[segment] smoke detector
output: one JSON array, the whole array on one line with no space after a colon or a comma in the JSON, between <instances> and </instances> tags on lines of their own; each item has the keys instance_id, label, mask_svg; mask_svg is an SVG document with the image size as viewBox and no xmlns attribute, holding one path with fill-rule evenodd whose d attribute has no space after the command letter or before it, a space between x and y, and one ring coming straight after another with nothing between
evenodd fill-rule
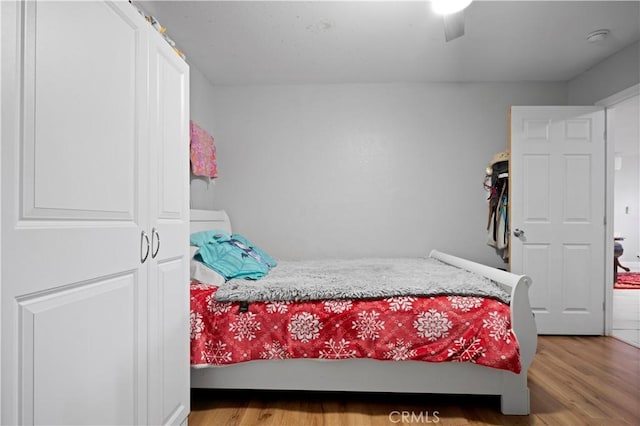
<instances>
[{"instance_id":1,"label":"smoke detector","mask_svg":"<svg viewBox=\"0 0 640 426\"><path fill-rule=\"evenodd\" d=\"M586 40L591 43L593 43L598 42L603 40L610 34L610 30L606 29L601 29L590 32L587 36Z\"/></svg>"},{"instance_id":2,"label":"smoke detector","mask_svg":"<svg viewBox=\"0 0 640 426\"><path fill-rule=\"evenodd\" d=\"M448 15L456 13L466 8L473 0L432 0L432 9L436 14L443 15Z\"/></svg>"}]
</instances>

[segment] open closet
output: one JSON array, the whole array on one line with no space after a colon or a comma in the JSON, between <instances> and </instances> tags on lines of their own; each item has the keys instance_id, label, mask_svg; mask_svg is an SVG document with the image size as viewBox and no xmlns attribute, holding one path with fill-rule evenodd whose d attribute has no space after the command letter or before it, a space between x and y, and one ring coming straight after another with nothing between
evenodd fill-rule
<instances>
[{"instance_id":1,"label":"open closet","mask_svg":"<svg viewBox=\"0 0 640 426\"><path fill-rule=\"evenodd\" d=\"M189 188L189 67L128 1L89 2L5 1L0 3L2 22L2 56L1 247L2 291L1 424L182 424L189 411L189 315L188 276Z\"/></svg>"}]
</instances>

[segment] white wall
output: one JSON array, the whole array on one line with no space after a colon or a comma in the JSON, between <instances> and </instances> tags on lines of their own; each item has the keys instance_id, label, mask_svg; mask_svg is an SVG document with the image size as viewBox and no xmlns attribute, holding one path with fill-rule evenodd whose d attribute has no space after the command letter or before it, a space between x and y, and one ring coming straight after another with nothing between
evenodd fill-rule
<instances>
[{"instance_id":1,"label":"white wall","mask_svg":"<svg viewBox=\"0 0 640 426\"><path fill-rule=\"evenodd\" d=\"M215 137L217 120L214 111L214 105L215 93L211 84L195 66L190 66L190 107L191 119L193 120ZM215 190L215 180L211 180L191 175L191 208L210 210L213 209L213 194Z\"/></svg>"},{"instance_id":2,"label":"white wall","mask_svg":"<svg viewBox=\"0 0 640 426\"><path fill-rule=\"evenodd\" d=\"M612 55L583 73L575 77L568 82L568 105L592 105L596 102L630 87L640 82L640 42L637 42Z\"/></svg>"},{"instance_id":3,"label":"white wall","mask_svg":"<svg viewBox=\"0 0 640 426\"><path fill-rule=\"evenodd\" d=\"M469 84L402 84L216 87L206 93L212 103L206 114L213 114L211 130L216 138L220 176L214 189L213 206L228 210L235 229L278 258L389 256L422 256L436 248L500 267L503 263L486 243L487 203L482 184L486 165L494 153L507 148L507 113L509 105L563 105L567 99L567 83L473 83ZM194 189L192 205L209 207L211 199L201 200L202 193ZM194 84L192 107L195 118L198 86Z\"/></svg>"},{"instance_id":4,"label":"white wall","mask_svg":"<svg viewBox=\"0 0 640 426\"><path fill-rule=\"evenodd\" d=\"M621 169L615 171L614 216L614 233L626 239L622 242L625 251L620 260L623 265L627 266L631 264L635 265L638 261L635 255L640 254L640 216L639 212L640 206L639 194L640 190L640 132L639 125L640 109L638 95L613 106L613 112L615 155L621 159Z\"/></svg>"}]
</instances>

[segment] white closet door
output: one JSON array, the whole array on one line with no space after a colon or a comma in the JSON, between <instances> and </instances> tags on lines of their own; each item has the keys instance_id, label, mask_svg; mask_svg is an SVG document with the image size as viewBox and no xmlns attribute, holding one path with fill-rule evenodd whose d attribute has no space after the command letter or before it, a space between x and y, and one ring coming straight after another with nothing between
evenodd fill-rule
<instances>
[{"instance_id":1,"label":"white closet door","mask_svg":"<svg viewBox=\"0 0 640 426\"><path fill-rule=\"evenodd\" d=\"M187 64L159 37L151 37L149 47L150 62L151 114L151 160L150 199L153 233L152 240L153 246L150 272L149 303L149 422L153 424L182 424L189 412L190 375L189 370L189 256L188 252L189 216L189 72Z\"/></svg>"},{"instance_id":2,"label":"white closet door","mask_svg":"<svg viewBox=\"0 0 640 426\"><path fill-rule=\"evenodd\" d=\"M146 24L128 2L55 2L49 1L3 2L2 73L2 424L125 424L146 423L146 351L146 300L147 266L141 267L141 229L148 229L148 202L139 198L147 191L148 164L144 162L148 127L146 85Z\"/></svg>"}]
</instances>

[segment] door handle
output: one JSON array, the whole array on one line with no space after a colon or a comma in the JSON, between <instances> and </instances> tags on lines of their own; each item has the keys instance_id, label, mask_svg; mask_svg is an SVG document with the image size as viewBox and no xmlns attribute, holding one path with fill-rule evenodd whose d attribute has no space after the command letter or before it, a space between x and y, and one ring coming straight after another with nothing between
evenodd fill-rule
<instances>
[{"instance_id":1,"label":"door handle","mask_svg":"<svg viewBox=\"0 0 640 426\"><path fill-rule=\"evenodd\" d=\"M155 226L152 230L151 246L153 251L152 252L152 259L154 259L157 255L159 251L160 247L160 241L159 234L156 229ZM156 244L156 240L157 242L157 247Z\"/></svg>"},{"instance_id":2,"label":"door handle","mask_svg":"<svg viewBox=\"0 0 640 426\"><path fill-rule=\"evenodd\" d=\"M141 263L145 263L149 255L150 249L150 244L148 235L143 231L141 232L140 251L140 257ZM146 249L144 252L143 250L145 247L146 244Z\"/></svg>"},{"instance_id":3,"label":"door handle","mask_svg":"<svg viewBox=\"0 0 640 426\"><path fill-rule=\"evenodd\" d=\"M517 228L513 231L513 235L518 238L524 235L525 231L518 228Z\"/></svg>"}]
</instances>

